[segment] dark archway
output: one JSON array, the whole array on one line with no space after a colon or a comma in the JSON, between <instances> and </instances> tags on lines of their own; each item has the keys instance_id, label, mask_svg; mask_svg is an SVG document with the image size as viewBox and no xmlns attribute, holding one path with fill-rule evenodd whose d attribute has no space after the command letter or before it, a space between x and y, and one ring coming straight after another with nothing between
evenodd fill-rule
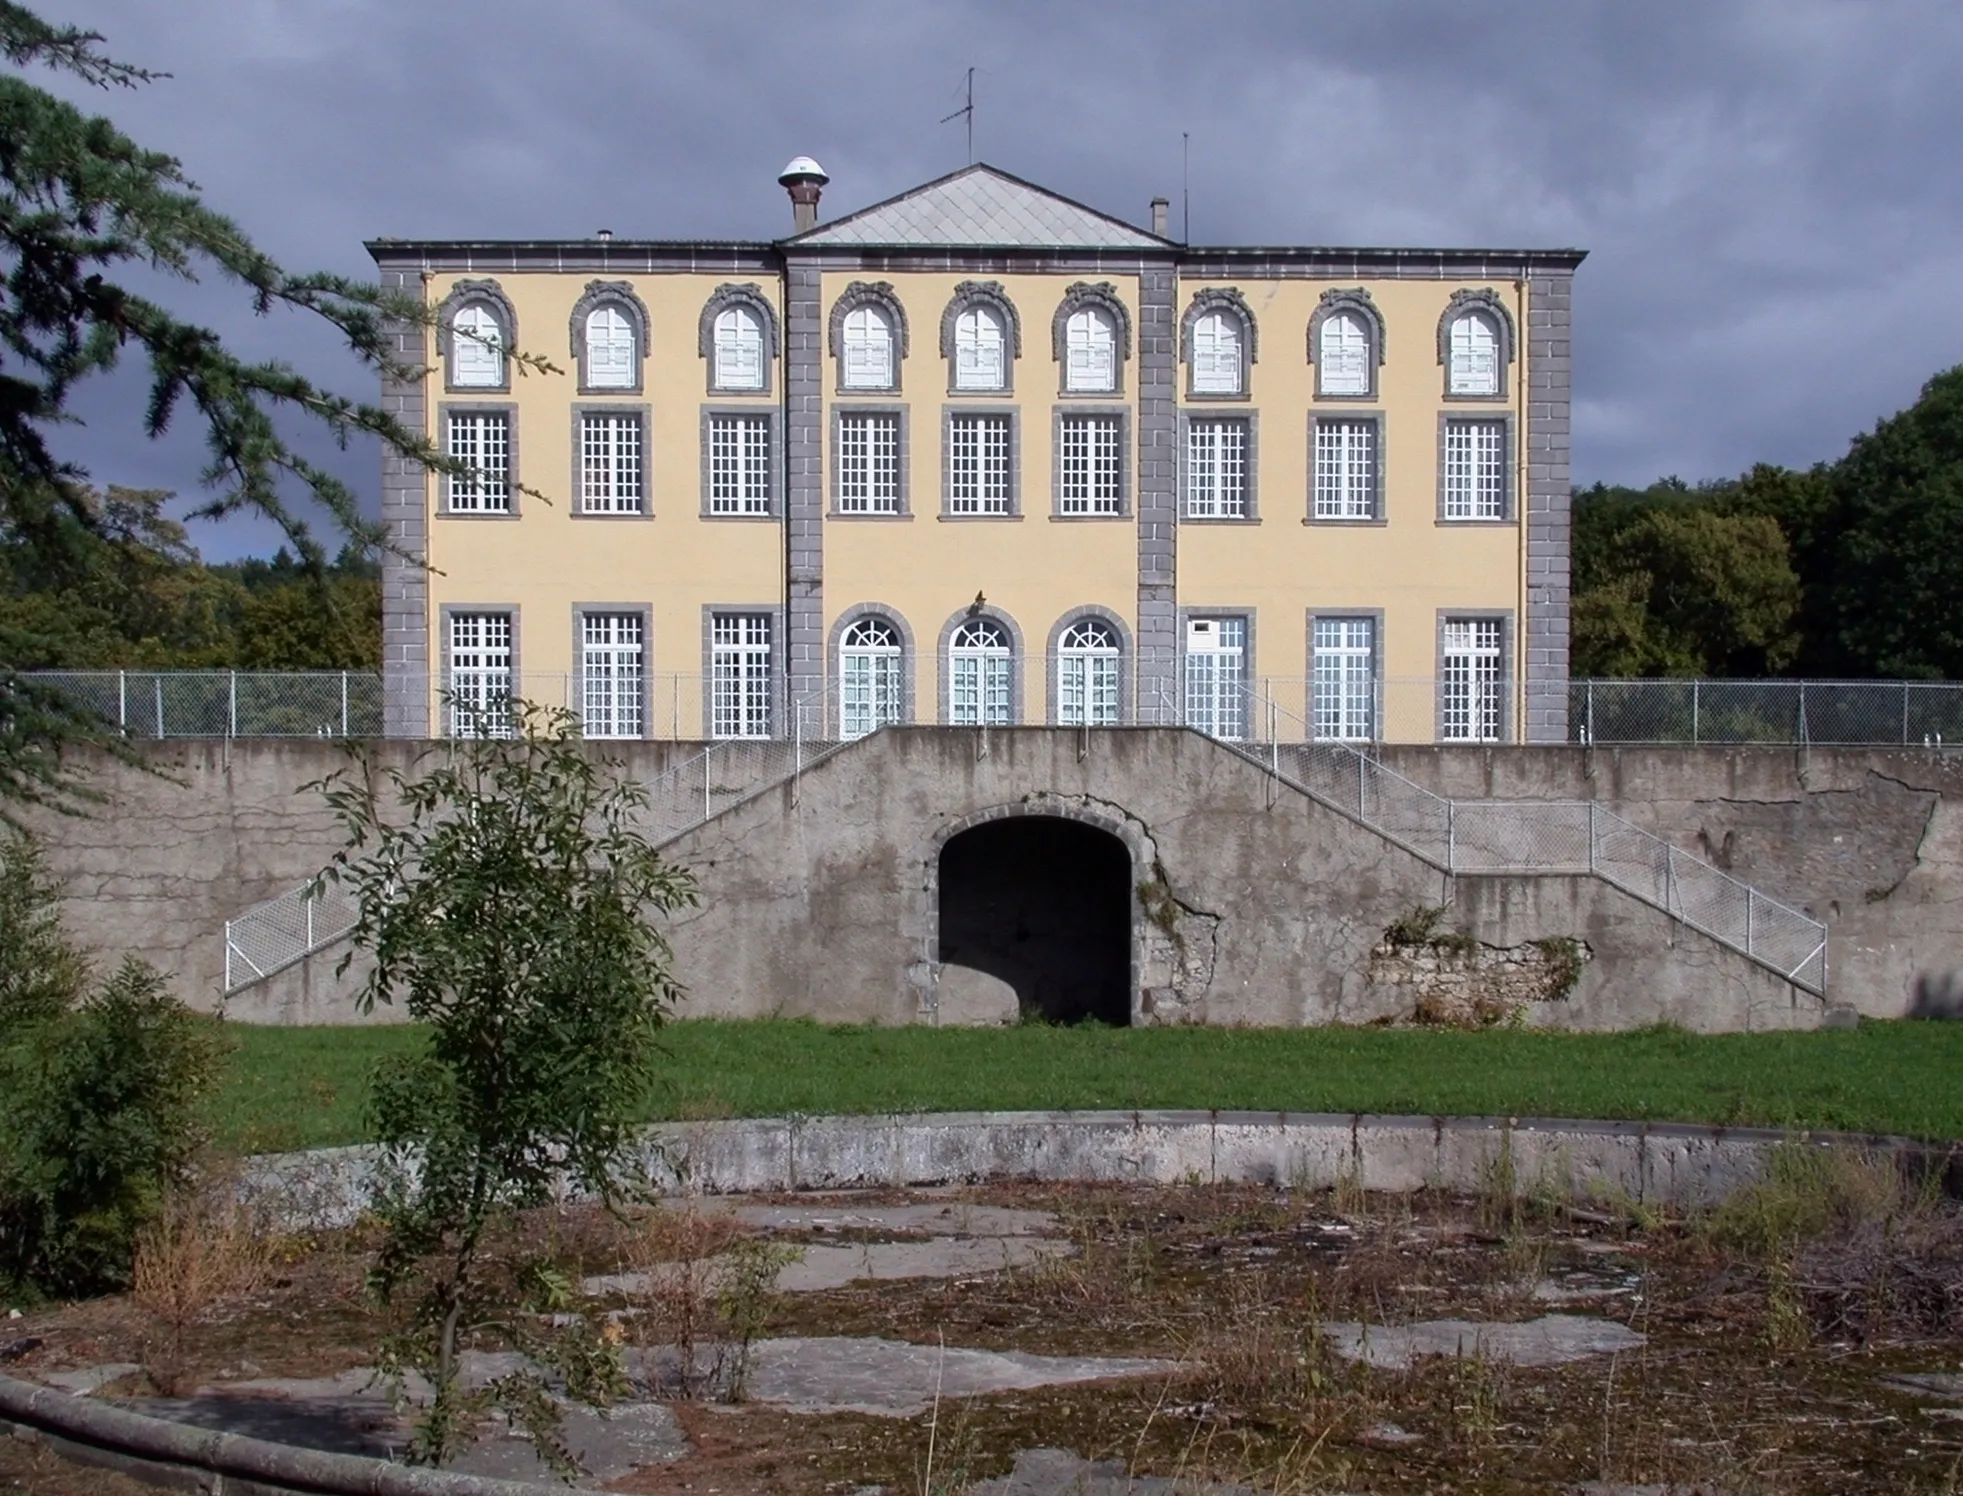
<instances>
[{"instance_id":1,"label":"dark archway","mask_svg":"<svg viewBox=\"0 0 1963 1496\"><path fill-rule=\"evenodd\" d=\"M941 849L939 873L939 961L984 971L1014 987L1021 1011L1063 1024L1093 1020L1127 1026L1131 1012L1131 856L1123 840L1112 834L1070 818L1019 815L987 822L955 835Z\"/></svg>"}]
</instances>

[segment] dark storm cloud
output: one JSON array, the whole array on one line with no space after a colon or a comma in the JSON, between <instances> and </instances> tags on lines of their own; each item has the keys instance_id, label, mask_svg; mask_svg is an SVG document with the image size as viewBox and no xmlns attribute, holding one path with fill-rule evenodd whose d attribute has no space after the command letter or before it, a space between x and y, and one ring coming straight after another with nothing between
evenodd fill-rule
<instances>
[{"instance_id":1,"label":"dark storm cloud","mask_svg":"<svg viewBox=\"0 0 1963 1496\"><path fill-rule=\"evenodd\" d=\"M962 164L962 126L935 122L955 107L963 68L979 67L977 153L997 165L1134 220L1156 192L1179 199L1180 131L1190 130L1194 238L1207 242L1585 246L1577 294L1575 467L1578 482L1723 475L1758 459L1801 464L1836 455L1854 432L1909 400L1929 373L1963 359L1963 165L1954 145L1963 135L1963 10L1949 3L1825 0L1508 4L1038 4L523 3L509 0L75 0L49 12L108 33L117 52L176 75L136 95L92 96L142 142L178 153L217 204L289 264L366 272L366 236L777 235L789 219L774 173L792 153L815 154L832 174L825 215L846 212ZM188 438L155 449L130 436L126 395L98 399L82 451L102 478L191 487L198 454ZM287 318L256 322L231 298L201 288L192 304L240 345L324 372L338 368L330 343ZM262 531L200 536L212 554L265 542ZM347 470L372 491L373 457L357 454Z\"/></svg>"}]
</instances>

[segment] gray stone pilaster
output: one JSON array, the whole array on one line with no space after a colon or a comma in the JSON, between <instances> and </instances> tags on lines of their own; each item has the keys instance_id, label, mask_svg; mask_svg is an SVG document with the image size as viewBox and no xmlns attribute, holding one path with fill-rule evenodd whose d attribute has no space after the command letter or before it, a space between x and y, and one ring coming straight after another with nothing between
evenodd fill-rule
<instances>
[{"instance_id":1,"label":"gray stone pilaster","mask_svg":"<svg viewBox=\"0 0 1963 1496\"><path fill-rule=\"evenodd\" d=\"M381 479L381 515L393 544L408 555L386 552L382 558L382 614L384 698L384 732L388 737L429 737L431 649L427 569L429 528L426 469L384 444ZM424 381L383 376L382 409L413 433L426 434L427 413ZM426 331L422 327L398 323L391 329L392 354L399 363L413 368L427 364ZM382 270L381 281L386 291L418 295L421 274L412 270Z\"/></svg>"},{"instance_id":2,"label":"gray stone pilaster","mask_svg":"<svg viewBox=\"0 0 1963 1496\"><path fill-rule=\"evenodd\" d=\"M1136 373L1138 457L1136 471L1138 570L1137 634L1138 682L1134 708L1140 722L1179 721L1177 666L1178 634L1176 587L1177 490L1177 275L1173 261L1147 262L1141 269Z\"/></svg>"},{"instance_id":3,"label":"gray stone pilaster","mask_svg":"<svg viewBox=\"0 0 1963 1496\"><path fill-rule=\"evenodd\" d=\"M1526 528L1527 608L1524 629L1525 740L1529 742L1561 742L1568 737L1568 688L1570 628L1571 471L1570 466L1572 269L1534 275L1528 282L1526 345L1527 452Z\"/></svg>"},{"instance_id":4,"label":"gray stone pilaster","mask_svg":"<svg viewBox=\"0 0 1963 1496\"><path fill-rule=\"evenodd\" d=\"M786 476L785 518L787 555L787 635L785 656L789 699L793 703L824 687L825 643L823 592L823 539L824 505L821 458L824 430L822 383L825 358L820 268L793 256L787 264L784 370Z\"/></svg>"}]
</instances>

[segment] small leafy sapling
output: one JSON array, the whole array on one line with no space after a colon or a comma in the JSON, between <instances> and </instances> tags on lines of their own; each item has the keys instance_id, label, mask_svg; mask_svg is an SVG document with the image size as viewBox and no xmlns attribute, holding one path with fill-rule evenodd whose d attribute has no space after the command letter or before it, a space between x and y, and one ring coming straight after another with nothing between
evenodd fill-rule
<instances>
[{"instance_id":1,"label":"small leafy sapling","mask_svg":"<svg viewBox=\"0 0 1963 1496\"><path fill-rule=\"evenodd\" d=\"M370 1116L385 1159L375 1205L385 1232L369 1281L381 1300L406 1312L383 1357L398 1379L417 1372L431 1387L415 1455L440 1465L469 1441L483 1415L495 1408L530 1431L546 1459L564 1465L554 1408L530 1373L466 1389L459 1357L468 1344L519 1350L561 1372L569 1394L603 1400L618 1385L617 1345L582 1322L567 1333L579 1345L546 1346L535 1333L534 1294L490 1260L491 1237L521 1208L542 1203L566 1180L613 1205L627 1189L620 1177L657 1061L657 1032L678 995L669 946L650 919L697 902L693 878L662 860L636 825L647 804L643 787L588 754L570 713L517 704L482 719L510 735L463 737L401 769L379 769L367 756L321 785L349 840L324 876L344 883L360 902L353 944L374 959L358 1000L363 1011L398 1003L427 1030L419 1051L382 1066L374 1080Z\"/></svg>"}]
</instances>

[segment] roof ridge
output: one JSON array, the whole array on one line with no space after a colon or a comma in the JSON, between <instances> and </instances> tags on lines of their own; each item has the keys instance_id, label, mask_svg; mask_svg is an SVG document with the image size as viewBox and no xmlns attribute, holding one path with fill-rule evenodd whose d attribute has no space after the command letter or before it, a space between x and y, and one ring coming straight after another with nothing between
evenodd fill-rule
<instances>
[{"instance_id":1,"label":"roof ridge","mask_svg":"<svg viewBox=\"0 0 1963 1496\"><path fill-rule=\"evenodd\" d=\"M809 244L933 244L937 245L1174 248L1175 242L986 162L974 162L782 241L787 247ZM977 185L964 202L960 184L971 181Z\"/></svg>"}]
</instances>

